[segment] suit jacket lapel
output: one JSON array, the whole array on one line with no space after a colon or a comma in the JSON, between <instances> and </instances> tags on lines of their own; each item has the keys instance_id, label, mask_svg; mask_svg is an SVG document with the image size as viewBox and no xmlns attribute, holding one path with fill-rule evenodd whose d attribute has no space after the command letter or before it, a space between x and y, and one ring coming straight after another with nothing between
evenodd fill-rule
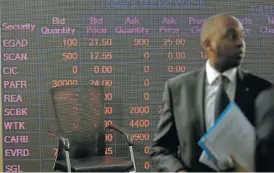
<instances>
[{"instance_id":1,"label":"suit jacket lapel","mask_svg":"<svg viewBox=\"0 0 274 173\"><path fill-rule=\"evenodd\" d=\"M195 85L192 86L195 87L194 94L196 103L195 108L197 113L196 118L196 129L201 138L206 131L205 118L204 105L205 85L205 76L206 74L205 67L200 71L199 71L196 78ZM235 102L241 109L243 111L245 110L245 106L248 100L247 101L247 96L249 89L245 82L245 75L243 71L239 69L238 68L237 77L237 83L235 95Z\"/></svg>"},{"instance_id":2,"label":"suit jacket lapel","mask_svg":"<svg viewBox=\"0 0 274 173\"><path fill-rule=\"evenodd\" d=\"M197 112L196 131L197 129L198 134L201 138L205 131L206 131L204 109L204 102L205 84L205 66L200 72L199 70L195 83L195 96L196 104L195 108Z\"/></svg>"},{"instance_id":3,"label":"suit jacket lapel","mask_svg":"<svg viewBox=\"0 0 274 173\"><path fill-rule=\"evenodd\" d=\"M249 88L245 82L246 81L244 72L238 68L237 79L237 85L235 95L235 103L240 107L242 111L245 111L245 105L247 105L248 98L247 95L249 91Z\"/></svg>"}]
</instances>

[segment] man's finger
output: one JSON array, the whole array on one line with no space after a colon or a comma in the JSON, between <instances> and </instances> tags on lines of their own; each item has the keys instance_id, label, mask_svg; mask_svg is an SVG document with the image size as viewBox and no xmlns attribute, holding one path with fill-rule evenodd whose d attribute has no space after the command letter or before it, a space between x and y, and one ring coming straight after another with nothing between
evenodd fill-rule
<instances>
[{"instance_id":1,"label":"man's finger","mask_svg":"<svg viewBox=\"0 0 274 173\"><path fill-rule=\"evenodd\" d=\"M236 159L234 154L231 154L230 156L231 160L233 163L234 167L236 170L236 172L248 172L248 169L242 166Z\"/></svg>"}]
</instances>

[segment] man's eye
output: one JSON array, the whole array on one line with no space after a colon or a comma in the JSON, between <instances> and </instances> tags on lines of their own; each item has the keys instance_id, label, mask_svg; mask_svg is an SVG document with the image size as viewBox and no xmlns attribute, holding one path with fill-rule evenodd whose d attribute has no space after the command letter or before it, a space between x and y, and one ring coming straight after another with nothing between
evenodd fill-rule
<instances>
[{"instance_id":1,"label":"man's eye","mask_svg":"<svg viewBox=\"0 0 274 173\"><path fill-rule=\"evenodd\" d=\"M228 33L228 38L231 40L235 40L237 36L235 32L232 31Z\"/></svg>"}]
</instances>

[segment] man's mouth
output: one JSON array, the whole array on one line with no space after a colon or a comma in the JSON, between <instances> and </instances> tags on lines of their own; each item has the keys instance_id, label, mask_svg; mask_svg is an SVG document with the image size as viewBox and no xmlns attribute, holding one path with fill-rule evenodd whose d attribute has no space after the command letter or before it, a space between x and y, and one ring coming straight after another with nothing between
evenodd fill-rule
<instances>
[{"instance_id":1,"label":"man's mouth","mask_svg":"<svg viewBox=\"0 0 274 173\"><path fill-rule=\"evenodd\" d=\"M242 58L244 56L244 52L241 50L242 51L238 51L237 54L236 52L234 56L238 59Z\"/></svg>"}]
</instances>

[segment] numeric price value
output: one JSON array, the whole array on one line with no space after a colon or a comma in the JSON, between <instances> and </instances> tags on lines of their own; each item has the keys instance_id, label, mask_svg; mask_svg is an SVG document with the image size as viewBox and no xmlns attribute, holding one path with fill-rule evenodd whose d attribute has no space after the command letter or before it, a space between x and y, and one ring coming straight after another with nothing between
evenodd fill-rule
<instances>
[{"instance_id":1,"label":"numeric price value","mask_svg":"<svg viewBox=\"0 0 274 173\"><path fill-rule=\"evenodd\" d=\"M112 46L112 39L110 38L101 38L103 39L99 38L89 38L89 46L94 47L99 47L97 46L102 47L107 47Z\"/></svg>"},{"instance_id":2,"label":"numeric price value","mask_svg":"<svg viewBox=\"0 0 274 173\"><path fill-rule=\"evenodd\" d=\"M90 59L94 59L94 60L98 59L99 61L99 59L104 60L108 60L112 59L112 52L90 52Z\"/></svg>"},{"instance_id":3,"label":"numeric price value","mask_svg":"<svg viewBox=\"0 0 274 173\"><path fill-rule=\"evenodd\" d=\"M164 38L162 39L163 41L163 46L184 46L186 43L186 39L182 38Z\"/></svg>"}]
</instances>

